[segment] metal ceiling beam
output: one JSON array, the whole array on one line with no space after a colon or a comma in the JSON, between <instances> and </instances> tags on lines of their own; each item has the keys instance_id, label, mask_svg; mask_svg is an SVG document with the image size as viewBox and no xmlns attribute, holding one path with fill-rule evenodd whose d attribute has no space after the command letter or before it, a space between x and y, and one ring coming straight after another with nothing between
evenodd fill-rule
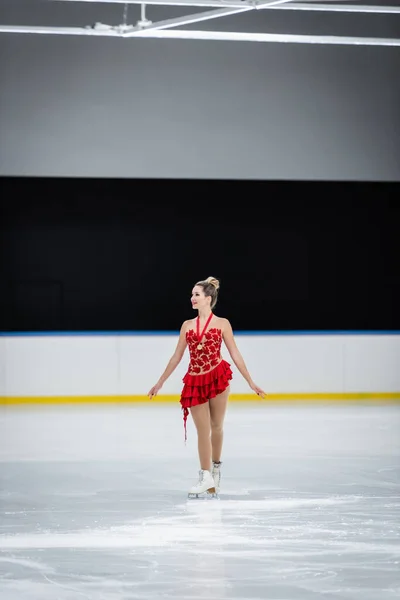
<instances>
[{"instance_id":1,"label":"metal ceiling beam","mask_svg":"<svg viewBox=\"0 0 400 600\"><path fill-rule=\"evenodd\" d=\"M255 9L254 5L249 5L233 8L223 8L210 11L205 11L181 17L176 17L153 23L150 21L146 24L146 20L142 18L142 21L135 26L131 27L125 28L126 37L130 37L144 29L148 32L150 30L158 30L167 29L189 25L199 22L220 18L254 10ZM263 6L268 6L284 4L293 1L291 0L264 0L260 3Z\"/></svg>"},{"instance_id":2,"label":"metal ceiling beam","mask_svg":"<svg viewBox=\"0 0 400 600\"><path fill-rule=\"evenodd\" d=\"M151 0L147 1L139 0L47 0L51 2L89 2L93 4L140 4L170 6L203 7L235 8L241 6L251 6L257 9L304 11L357 13L368 14L400 14L400 6L380 6L358 5L350 5L340 4L340 0L337 4L314 3L314 2L305 3L293 2L282 4L269 6L261 4L257 7L257 3L250 0Z\"/></svg>"},{"instance_id":3,"label":"metal ceiling beam","mask_svg":"<svg viewBox=\"0 0 400 600\"><path fill-rule=\"evenodd\" d=\"M137 33L142 37L176 39L201 40L236 41L259 42L274 42L302 44L347 45L390 46L400 46L400 39L329 36L280 34L240 32L208 31L172 30L145 30ZM131 34L127 33L123 37L130 37Z\"/></svg>"},{"instance_id":4,"label":"metal ceiling beam","mask_svg":"<svg viewBox=\"0 0 400 600\"><path fill-rule=\"evenodd\" d=\"M240 8L227 8L216 10L203 12L176 18L167 19L162 21L152 23L151 21L143 27L142 25L138 25L125 29L126 34L134 35L137 32L152 30L159 30L182 26L213 19L219 18L253 10L253 7L242 7Z\"/></svg>"},{"instance_id":5,"label":"metal ceiling beam","mask_svg":"<svg viewBox=\"0 0 400 600\"><path fill-rule=\"evenodd\" d=\"M68 27L46 26L29 26L21 25L23 26L11 25L0 25L0 33L31 34L65 35L78 36L123 37L124 34L112 27L107 27L96 29L89 27Z\"/></svg>"},{"instance_id":6,"label":"metal ceiling beam","mask_svg":"<svg viewBox=\"0 0 400 600\"><path fill-rule=\"evenodd\" d=\"M128 32L132 35L145 29L159 30L174 27L178 27L208 20L230 16L244 12L253 11L256 7L268 7L277 5L281 5L294 1L292 0L258 0L257 3L243 5L243 3L233 8L221 8L210 11L204 11L186 16L173 18L153 23L145 18L145 10L146 4L142 1L142 19L134 26L130 26L125 23L117 27L110 28L106 25L100 24L100 28L95 29L96 31L113 29L119 33L124 33ZM33 27L31 33L38 33L37 27ZM65 33L69 28L60 28ZM0 25L0 32L5 31ZM80 28L74 28L79 31Z\"/></svg>"},{"instance_id":7,"label":"metal ceiling beam","mask_svg":"<svg viewBox=\"0 0 400 600\"><path fill-rule=\"evenodd\" d=\"M337 5L317 3L294 3L287 5L278 7L270 7L273 9L307 11L352 13L373 14L400 14L400 6L380 6L358 5L345 5L337 4Z\"/></svg>"},{"instance_id":8,"label":"metal ceiling beam","mask_svg":"<svg viewBox=\"0 0 400 600\"><path fill-rule=\"evenodd\" d=\"M390 46L400 46L400 39L329 36L280 34L240 32L174 30L162 29L145 29L128 32L121 32L113 28L96 29L86 28L14 26L0 26L0 32L24 34L43 34L111 37L128 38L138 37L143 38L153 38L191 40L241 41L248 42L307 44L334 45Z\"/></svg>"},{"instance_id":9,"label":"metal ceiling beam","mask_svg":"<svg viewBox=\"0 0 400 600\"><path fill-rule=\"evenodd\" d=\"M223 1L215 0L150 0L146 2L139 0L47 0L61 2L89 2L96 3L141 4L142 10L142 18L134 25L122 24L118 26L114 26L98 23L94 26L78 27L64 27L0 25L0 33L18 33L120 37L125 38L141 37L154 38L212 40L224 40L258 42L278 42L293 43L351 45L400 46L400 39L310 35L279 34L246 32L199 31L176 30L175 28L203 21L255 10L269 9L320 10L339 10L351 12L363 12L359 9L369 9L364 12L372 12L378 9L385 11L400 13L400 7L380 7L325 5L320 3L316 4L304 4L296 3L292 0L246 0L242 1L234 0ZM212 6L220 6L218 9L193 14L182 17L173 18L153 23L145 18L145 9L148 4L198 6L200 2L202 6L210 6L210 1Z\"/></svg>"}]
</instances>

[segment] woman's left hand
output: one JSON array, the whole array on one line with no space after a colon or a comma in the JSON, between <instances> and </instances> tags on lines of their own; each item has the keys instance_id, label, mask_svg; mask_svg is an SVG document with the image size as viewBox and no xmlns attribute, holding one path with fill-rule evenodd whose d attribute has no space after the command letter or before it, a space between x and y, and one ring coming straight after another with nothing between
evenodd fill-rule
<instances>
[{"instance_id":1,"label":"woman's left hand","mask_svg":"<svg viewBox=\"0 0 400 600\"><path fill-rule=\"evenodd\" d=\"M251 388L255 393L263 398L266 396L266 393L259 387L255 384L251 384L250 386Z\"/></svg>"}]
</instances>

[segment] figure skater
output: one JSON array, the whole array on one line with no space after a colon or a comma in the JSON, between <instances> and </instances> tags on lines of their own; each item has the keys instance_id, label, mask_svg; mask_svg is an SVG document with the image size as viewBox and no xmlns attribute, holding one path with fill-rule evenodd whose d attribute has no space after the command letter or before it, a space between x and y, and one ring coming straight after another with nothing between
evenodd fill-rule
<instances>
[{"instance_id":1,"label":"figure skater","mask_svg":"<svg viewBox=\"0 0 400 600\"><path fill-rule=\"evenodd\" d=\"M228 319L216 316L213 311L217 301L220 284L218 280L210 276L206 280L198 281L193 288L191 298L192 308L198 311L198 316L194 319L184 321L181 327L177 346L162 375L149 392L150 400L156 395L179 364L188 345L190 356L190 360L187 372L183 379L184 385L181 394L180 402L183 412L185 439L187 439L187 418L190 410L197 432L200 467L198 483L189 490L188 498L206 494L216 496L220 490L221 472L221 459L223 440L223 427L232 376L230 364L221 358L221 343L224 342L235 365L250 387L256 394L264 398L266 393L254 383L236 344L231 325Z\"/></svg>"}]
</instances>

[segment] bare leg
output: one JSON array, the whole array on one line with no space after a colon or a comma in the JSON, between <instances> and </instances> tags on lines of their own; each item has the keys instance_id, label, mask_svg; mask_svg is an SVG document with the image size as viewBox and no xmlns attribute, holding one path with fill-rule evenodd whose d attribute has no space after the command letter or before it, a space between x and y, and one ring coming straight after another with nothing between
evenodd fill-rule
<instances>
[{"instance_id":1,"label":"bare leg","mask_svg":"<svg viewBox=\"0 0 400 600\"><path fill-rule=\"evenodd\" d=\"M221 459L223 440L223 428L230 388L228 387L225 391L209 401L210 407L211 438L212 456L212 460L218 463Z\"/></svg>"},{"instance_id":2,"label":"bare leg","mask_svg":"<svg viewBox=\"0 0 400 600\"><path fill-rule=\"evenodd\" d=\"M211 466L211 454L210 425L210 407L208 402L203 404L191 407L190 411L197 431L198 439L198 450L201 469L206 470L210 470Z\"/></svg>"}]
</instances>

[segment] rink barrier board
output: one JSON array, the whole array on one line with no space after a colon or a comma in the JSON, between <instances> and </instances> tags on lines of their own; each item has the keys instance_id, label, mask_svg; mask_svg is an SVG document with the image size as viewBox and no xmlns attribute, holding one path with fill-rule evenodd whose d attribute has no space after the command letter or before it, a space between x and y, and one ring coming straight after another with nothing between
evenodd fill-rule
<instances>
[{"instance_id":1,"label":"rink barrier board","mask_svg":"<svg viewBox=\"0 0 400 600\"><path fill-rule=\"evenodd\" d=\"M67 396L63 395L51 396L4 396L0 397L0 405L35 404L96 404L113 403L117 404L122 403L179 403L180 396L176 394L172 395L159 395L151 400L145 395L81 395ZM396 392L369 392L329 393L272 393L267 395L264 399L252 394L232 394L228 397L230 402L248 402L265 403L279 401L291 402L298 401L320 401L324 402L329 401L349 402L370 400L375 401L395 402L400 401L400 391Z\"/></svg>"},{"instance_id":2,"label":"rink barrier board","mask_svg":"<svg viewBox=\"0 0 400 600\"><path fill-rule=\"evenodd\" d=\"M67 396L63 395L41 396L0 396L0 405L33 404L71 404L133 403L179 403L180 395L159 395L151 400L145 395L117 395L75 395ZM287 402L300 401L336 401L349 402L366 400L387 402L400 401L400 391L393 392L373 392L283 393L270 393L263 399L251 394L231 394L228 400L235 402L248 402L265 403L273 401L283 401ZM164 336L177 335L180 331L134 331L126 330L124 331L0 331L0 337L50 337L57 336L68 337L81 336L85 337L98 336ZM400 330L262 330L237 330L234 335L243 335L258 336L262 335L273 336L293 336L309 335L313 336L330 335L340 336L345 335L384 335L391 336L400 334Z\"/></svg>"}]
</instances>

